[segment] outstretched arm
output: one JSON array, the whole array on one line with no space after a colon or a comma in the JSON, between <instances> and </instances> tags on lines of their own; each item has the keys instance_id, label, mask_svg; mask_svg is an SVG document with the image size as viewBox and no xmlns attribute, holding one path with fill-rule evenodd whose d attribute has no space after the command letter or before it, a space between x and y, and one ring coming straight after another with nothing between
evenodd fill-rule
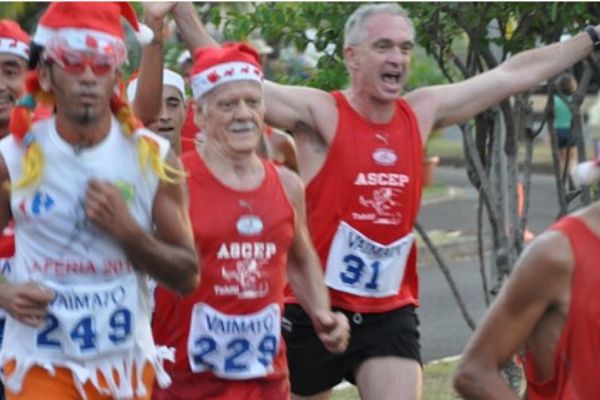
<instances>
[{"instance_id":1,"label":"outstretched arm","mask_svg":"<svg viewBox=\"0 0 600 400\"><path fill-rule=\"evenodd\" d=\"M296 212L296 223L293 241L289 256L287 271L290 284L302 307L310 317L316 332L326 348L332 352L343 352L347 347L349 340L349 323L344 314L331 311L328 293L324 281L319 259L311 242L306 225L306 221L303 187L299 177L285 168L280 168L279 173L287 194Z\"/></svg>"},{"instance_id":2,"label":"outstretched arm","mask_svg":"<svg viewBox=\"0 0 600 400\"><path fill-rule=\"evenodd\" d=\"M161 182L157 190L153 205L153 220L155 229L153 234L145 231L138 225L131 215L120 190L112 183L94 180L89 183L86 198L86 212L91 221L113 237L119 242L134 265L174 290L186 294L192 292L199 283L198 257L195 250L192 231L185 203L184 184ZM171 151L168 158L168 165L182 170L176 155Z\"/></svg>"},{"instance_id":3,"label":"outstretched arm","mask_svg":"<svg viewBox=\"0 0 600 400\"><path fill-rule=\"evenodd\" d=\"M514 94L527 90L542 81L552 78L589 54L592 50L592 42L588 34L583 32L569 40L522 52L512 57L493 69L461 82L447 85L427 87L409 93L406 98L416 112L420 125L423 137L426 140L430 132L434 129L466 121L485 110Z\"/></svg>"},{"instance_id":4,"label":"outstretched arm","mask_svg":"<svg viewBox=\"0 0 600 400\"><path fill-rule=\"evenodd\" d=\"M329 143L337 124L337 108L334 101L329 94L317 89L277 84L265 81L265 96L267 109L265 120L270 124L299 134L320 135ZM197 14L191 2L181 2L176 4L172 13L180 34L192 55L197 48L218 46L217 42L210 36Z\"/></svg>"},{"instance_id":5,"label":"outstretched arm","mask_svg":"<svg viewBox=\"0 0 600 400\"><path fill-rule=\"evenodd\" d=\"M565 295L570 293L571 275L573 261L568 240L564 235L556 232L547 232L535 240L520 258L508 281L468 344L456 373L454 383L455 388L465 399L518 399L517 395L504 380L500 371L510 358L531 334L537 324L552 306L564 306Z\"/></svg>"},{"instance_id":6,"label":"outstretched arm","mask_svg":"<svg viewBox=\"0 0 600 400\"><path fill-rule=\"evenodd\" d=\"M206 30L204 25L197 14L192 2L177 2L172 11L173 17L176 23L178 32L192 56L197 48L210 47L218 47L219 45L210 35Z\"/></svg>"}]
</instances>

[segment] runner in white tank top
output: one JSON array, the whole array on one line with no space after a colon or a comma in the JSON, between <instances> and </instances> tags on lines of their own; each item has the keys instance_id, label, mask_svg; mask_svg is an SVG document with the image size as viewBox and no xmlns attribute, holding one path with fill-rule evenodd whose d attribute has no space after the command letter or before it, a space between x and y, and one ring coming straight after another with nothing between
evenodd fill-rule
<instances>
[{"instance_id":1,"label":"runner in white tank top","mask_svg":"<svg viewBox=\"0 0 600 400\"><path fill-rule=\"evenodd\" d=\"M11 135L0 142L0 181L11 183L11 190L0 193L0 223L4 224L11 215L14 219L16 248L13 273L9 282L0 284L0 306L9 312L0 359L5 368L4 380L9 399L70 398L68 393L78 393L77 397L149 398L154 374L162 387L170 382L162 366L163 359L172 357L172 351L154 346L150 328L147 280L148 275L179 292L188 293L198 284L198 264L185 205L179 165L167 142L139 125L125 102L115 95L119 75L118 66L127 58L120 23L122 13L139 32L135 14L128 4L105 3L92 6L81 3L52 3L41 19L34 41L44 47L39 67L28 88L41 88L17 107ZM28 128L27 113L36 100L52 98L56 108L55 116ZM81 30L81 23L91 25Z\"/></svg>"}]
</instances>

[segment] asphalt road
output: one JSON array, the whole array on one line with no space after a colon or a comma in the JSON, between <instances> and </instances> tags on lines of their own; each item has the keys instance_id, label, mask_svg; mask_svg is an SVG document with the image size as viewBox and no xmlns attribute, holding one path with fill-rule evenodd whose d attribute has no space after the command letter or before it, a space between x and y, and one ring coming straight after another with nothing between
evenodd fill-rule
<instances>
[{"instance_id":1,"label":"asphalt road","mask_svg":"<svg viewBox=\"0 0 600 400\"><path fill-rule=\"evenodd\" d=\"M430 262L419 265L421 306L419 310L421 325L421 338L423 361L427 362L444 357L460 354L472 333L464 320L439 267ZM436 171L437 181L460 189L458 197L423 206L419 219L424 227L429 230L460 231L463 236L475 235L476 229L476 215L477 197L463 170L444 166ZM528 226L534 233L538 233L553 223L558 213L558 205L554 178L549 175L534 175L532 178L531 201ZM459 261L446 260L469 311L475 320L479 321L485 311L485 307L478 262L475 253L473 256Z\"/></svg>"}]
</instances>

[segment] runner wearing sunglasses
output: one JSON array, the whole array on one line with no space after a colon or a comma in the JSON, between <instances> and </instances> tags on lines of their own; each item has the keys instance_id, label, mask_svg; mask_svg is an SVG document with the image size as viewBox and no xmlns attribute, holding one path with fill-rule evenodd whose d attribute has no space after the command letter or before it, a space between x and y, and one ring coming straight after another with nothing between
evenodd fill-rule
<instances>
[{"instance_id":1,"label":"runner wearing sunglasses","mask_svg":"<svg viewBox=\"0 0 600 400\"><path fill-rule=\"evenodd\" d=\"M118 94L119 66L127 59L120 18L124 16L145 42L152 38L144 35L128 3L52 3L42 17L33 40L43 47L38 68L26 78L28 95L20 100L11 117L11 135L0 142L0 181L11 184L11 191L0 192L0 226L4 225L10 216L14 217L16 249L12 281L0 283L0 304L8 313L0 362L4 367L7 399L149 399L155 378L161 387L170 383L161 363L173 354L153 343L150 325L148 275L179 292L186 293L194 289L198 281L197 258L185 205L179 164L167 141L140 126L128 105ZM39 101L55 106L55 117L30 125L29 113Z\"/></svg>"},{"instance_id":2,"label":"runner wearing sunglasses","mask_svg":"<svg viewBox=\"0 0 600 400\"><path fill-rule=\"evenodd\" d=\"M6 136L9 132L9 118L16 101L24 92L24 81L29 53L29 35L23 31L17 23L11 20L0 20L0 137ZM14 237L12 223L0 233L0 280L8 278L12 270L12 257L14 253ZM6 314L4 310L0 308L0 346L2 342ZM0 400L4 400L4 388L0 381Z\"/></svg>"}]
</instances>

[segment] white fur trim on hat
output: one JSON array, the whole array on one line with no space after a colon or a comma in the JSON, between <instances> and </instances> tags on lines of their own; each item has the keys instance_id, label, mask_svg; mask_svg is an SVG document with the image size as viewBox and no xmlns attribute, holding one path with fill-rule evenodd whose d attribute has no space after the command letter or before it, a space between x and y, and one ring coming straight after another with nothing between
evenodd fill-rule
<instances>
[{"instance_id":1,"label":"white fur trim on hat","mask_svg":"<svg viewBox=\"0 0 600 400\"><path fill-rule=\"evenodd\" d=\"M255 81L262 84L263 78L263 74L261 70L254 65L244 62L230 62L213 66L199 73L193 75L191 79L192 88L195 100L199 98L220 84L241 80L248 80Z\"/></svg>"},{"instance_id":2,"label":"white fur trim on hat","mask_svg":"<svg viewBox=\"0 0 600 400\"><path fill-rule=\"evenodd\" d=\"M63 28L55 30L39 25L33 38L34 42L47 48L59 45L66 45L70 49L76 51L93 51L101 53L110 53L115 55L119 63L127 59L127 51L124 41L120 38L100 31L82 28Z\"/></svg>"},{"instance_id":3,"label":"white fur trim on hat","mask_svg":"<svg viewBox=\"0 0 600 400\"><path fill-rule=\"evenodd\" d=\"M135 31L135 35L138 41L141 45L149 44L152 40L154 38L154 34L153 32L147 25L143 24L139 24L139 31Z\"/></svg>"},{"instance_id":4,"label":"white fur trim on hat","mask_svg":"<svg viewBox=\"0 0 600 400\"><path fill-rule=\"evenodd\" d=\"M595 161L587 161L577 165L571 173L574 182L577 186L590 185L600 180L600 166L598 165L598 161L594 160Z\"/></svg>"},{"instance_id":5,"label":"white fur trim on hat","mask_svg":"<svg viewBox=\"0 0 600 400\"><path fill-rule=\"evenodd\" d=\"M179 74L167 69L163 69L163 86L169 85L175 87L181 94L185 100L185 83L183 78ZM127 88L127 97L129 100L129 102L133 102L135 98L137 87L138 81L138 77L130 82Z\"/></svg>"},{"instance_id":6,"label":"white fur trim on hat","mask_svg":"<svg viewBox=\"0 0 600 400\"><path fill-rule=\"evenodd\" d=\"M0 37L0 53L8 53L27 59L29 58L29 45L26 43L12 38Z\"/></svg>"},{"instance_id":7,"label":"white fur trim on hat","mask_svg":"<svg viewBox=\"0 0 600 400\"><path fill-rule=\"evenodd\" d=\"M180 65L184 63L189 61L193 61L191 54L189 50L185 50L178 56L177 60L177 64Z\"/></svg>"}]
</instances>

